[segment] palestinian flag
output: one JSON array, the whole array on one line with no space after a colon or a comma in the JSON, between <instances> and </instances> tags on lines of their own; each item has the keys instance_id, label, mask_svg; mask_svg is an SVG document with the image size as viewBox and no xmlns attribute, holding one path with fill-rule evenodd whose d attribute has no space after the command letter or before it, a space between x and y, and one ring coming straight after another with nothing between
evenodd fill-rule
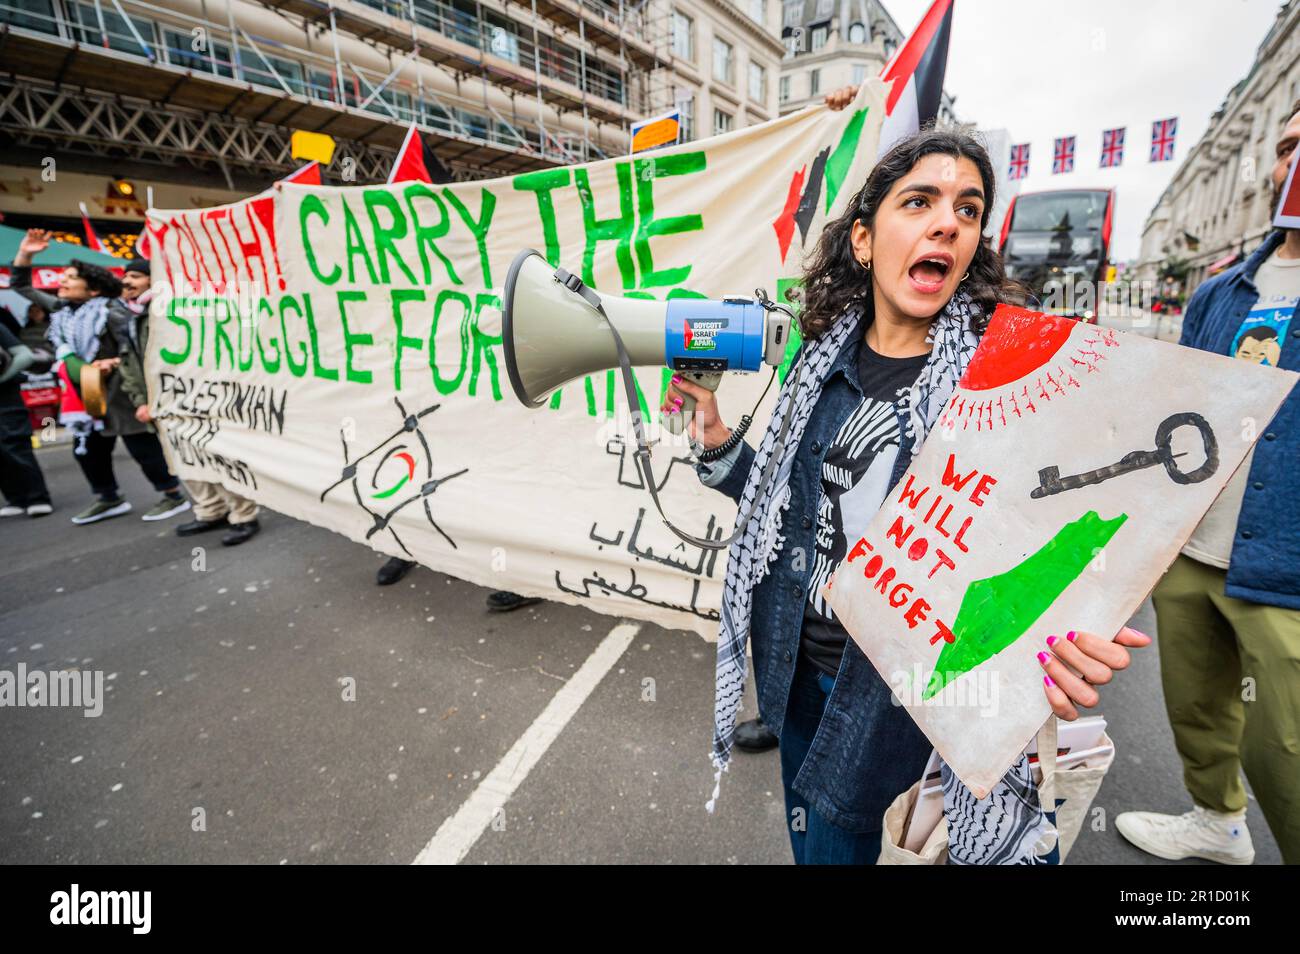
<instances>
[{"instance_id":1,"label":"palestinian flag","mask_svg":"<svg viewBox=\"0 0 1300 954\"><path fill-rule=\"evenodd\" d=\"M880 136L879 155L883 155L895 143L919 131L921 127L937 118L941 101L952 22L953 0L934 0L919 25L882 71L881 79L892 86L886 100L886 114Z\"/></svg>"},{"instance_id":2,"label":"palestinian flag","mask_svg":"<svg viewBox=\"0 0 1300 954\"><path fill-rule=\"evenodd\" d=\"M416 124L411 124L397 156L388 180L388 184L412 181L420 181L428 183L442 183L451 181L451 175L424 142Z\"/></svg>"}]
</instances>

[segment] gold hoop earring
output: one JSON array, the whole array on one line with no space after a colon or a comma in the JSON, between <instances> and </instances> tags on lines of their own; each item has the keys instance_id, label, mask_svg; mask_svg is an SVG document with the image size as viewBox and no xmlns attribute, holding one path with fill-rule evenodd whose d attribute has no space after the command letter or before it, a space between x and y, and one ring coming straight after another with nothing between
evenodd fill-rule
<instances>
[{"instance_id":1,"label":"gold hoop earring","mask_svg":"<svg viewBox=\"0 0 1300 954\"><path fill-rule=\"evenodd\" d=\"M969 272L968 272L963 275L961 282L962 282L966 281L969 277Z\"/></svg>"},{"instance_id":2,"label":"gold hoop earring","mask_svg":"<svg viewBox=\"0 0 1300 954\"><path fill-rule=\"evenodd\" d=\"M859 260L859 264L863 267L864 271L870 273L872 266L870 260Z\"/></svg>"}]
</instances>

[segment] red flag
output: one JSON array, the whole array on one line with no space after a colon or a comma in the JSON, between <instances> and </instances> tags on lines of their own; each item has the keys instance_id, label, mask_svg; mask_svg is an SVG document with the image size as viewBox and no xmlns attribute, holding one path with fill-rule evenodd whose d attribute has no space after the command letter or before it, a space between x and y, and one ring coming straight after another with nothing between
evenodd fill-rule
<instances>
[{"instance_id":1,"label":"red flag","mask_svg":"<svg viewBox=\"0 0 1300 954\"><path fill-rule=\"evenodd\" d=\"M399 150L388 180L388 184L412 181L420 181L431 184L450 181L450 175L425 144L416 125L412 123Z\"/></svg>"},{"instance_id":2,"label":"red flag","mask_svg":"<svg viewBox=\"0 0 1300 954\"><path fill-rule=\"evenodd\" d=\"M881 131L879 153L883 155L893 144L917 132L925 124L937 118L941 102L954 0L934 0L915 30L881 72L881 79L892 84L886 102L886 116Z\"/></svg>"},{"instance_id":3,"label":"red flag","mask_svg":"<svg viewBox=\"0 0 1300 954\"><path fill-rule=\"evenodd\" d=\"M84 201L80 206L83 222L83 227L86 235L87 243L87 247L93 251L109 254L107 249L103 245L94 230L90 220L88 211Z\"/></svg>"},{"instance_id":4,"label":"red flag","mask_svg":"<svg viewBox=\"0 0 1300 954\"><path fill-rule=\"evenodd\" d=\"M285 177L280 181L308 185L318 186L322 184L320 165L318 161L312 161Z\"/></svg>"}]
</instances>

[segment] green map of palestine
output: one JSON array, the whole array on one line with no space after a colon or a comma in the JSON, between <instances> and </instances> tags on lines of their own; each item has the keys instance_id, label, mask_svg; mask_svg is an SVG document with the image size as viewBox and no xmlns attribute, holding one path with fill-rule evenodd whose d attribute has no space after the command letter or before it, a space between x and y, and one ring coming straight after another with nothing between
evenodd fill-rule
<instances>
[{"instance_id":1,"label":"green map of palestine","mask_svg":"<svg viewBox=\"0 0 1300 954\"><path fill-rule=\"evenodd\" d=\"M972 582L965 592L952 630L954 641L943 645L923 697L929 699L956 677L974 668L1014 643L1070 585L1127 519L1127 514L1103 521L1095 511L1089 511L1080 518L1066 525L1038 551L1013 568L999 575Z\"/></svg>"}]
</instances>

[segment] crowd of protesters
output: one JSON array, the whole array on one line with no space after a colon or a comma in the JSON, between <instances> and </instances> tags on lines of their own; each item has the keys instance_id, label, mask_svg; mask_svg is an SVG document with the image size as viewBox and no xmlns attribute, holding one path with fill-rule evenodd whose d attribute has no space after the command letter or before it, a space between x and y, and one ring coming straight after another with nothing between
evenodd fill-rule
<instances>
[{"instance_id":1,"label":"crowd of protesters","mask_svg":"<svg viewBox=\"0 0 1300 954\"><path fill-rule=\"evenodd\" d=\"M5 498L0 517L41 517L53 513L54 505L33 449L30 417L21 396L20 379L26 371L53 368L58 375L62 396L58 419L71 436L73 456L84 475L93 500L70 520L84 526L126 515L135 508L122 495L114 472L113 453L118 437L160 497L140 518L158 522L191 511L191 519L176 526L176 535L185 537L223 529L222 543L227 546L241 545L260 531L257 504L217 483L193 479L182 482L170 469L153 417L144 367L152 293L150 261L141 257L126 261L121 279L104 267L74 259L63 271L55 295L32 286L32 258L49 248L51 232L32 228L23 239L13 263L12 290L28 300L28 310L21 319L0 308L0 490ZM89 367L103 378L104 414L91 415L83 399L83 369ZM378 585L396 584L415 567L415 561L393 556L377 571ZM490 594L487 603L491 611L509 611L542 602L537 598L502 591Z\"/></svg>"},{"instance_id":2,"label":"crowd of protesters","mask_svg":"<svg viewBox=\"0 0 1300 954\"><path fill-rule=\"evenodd\" d=\"M184 483L171 471L152 415L144 370L151 291L150 262L139 257L126 262L121 279L109 268L77 260L64 268L54 295L32 286L32 259L49 247L51 232L31 228L24 237L13 262L12 289L31 304L21 323L29 331L43 322L47 326L37 348L12 314L0 322L0 348L10 358L0 361L0 489L5 497L0 517L41 517L53 513L54 504L32 447L32 428L17 379L26 371L44 366L57 373L61 391L59 422L66 427L74 458L87 482L91 502L70 518L82 527L125 515L135 508L121 493L114 467L113 453L118 437L159 496L140 519L159 522L192 511L192 519L175 527L180 537L224 529L221 541L227 547L244 543L260 530L257 505L216 484L195 480ZM103 409L87 407L96 377L102 384Z\"/></svg>"},{"instance_id":3,"label":"crowd of protesters","mask_svg":"<svg viewBox=\"0 0 1300 954\"><path fill-rule=\"evenodd\" d=\"M788 486L750 515L732 552L724 592L715 720L715 765L720 773L733 749L779 748L787 810L806 824L789 832L797 862L872 863L881 852L881 814L926 765L931 747L808 581L757 572L775 541L759 533L770 505L805 517L786 524L791 553L821 546L836 563L846 550L839 499L844 474L859 482L879 458L892 483L900 480L914 444L933 426L943 399L910 405L930 409L907 430L903 395L924 394L942 378L951 394L997 302L1020 300L997 256L981 239L994 203L994 171L984 146L964 133L929 130L896 144L878 162L853 203L824 229L805 280L802 360L815 376L805 389L796 377L790 399L800 410L788 446L774 417L760 453L786 455L777 470ZM1256 855L1246 823L1245 775L1287 863L1300 862L1300 794L1297 790L1300 620L1294 452L1299 391L1290 397L1154 591L1164 698L1193 808L1181 815L1129 810L1116 816L1115 826L1129 842L1157 857L1249 865ZM49 232L30 230L14 262L14 288L49 318L44 339L63 385L61 417L94 501L71 520L85 526L131 512L113 474L112 453L118 436L161 497L142 517L160 521L193 509L179 536L224 528L226 545L241 544L258 532L257 506L216 484L180 481L170 470L152 418L144 371L150 288L149 261L129 261L121 279L102 267L73 261L53 297L31 287L31 259L49 244ZM1300 305L1300 229L1274 229L1247 260L1204 283L1189 302L1180 344L1270 366L1295 367L1293 314ZM946 768L942 772L949 863L1056 863L1035 847L1052 807L1041 805L1024 755L981 805ZM14 382L38 357L0 321L0 466L7 517L48 515L53 503L31 448L31 430ZM1049 637L1038 655L1050 708L1064 720L1097 703L1097 691L1149 638L1125 627L1114 641L1085 632ZM676 376L662 411L679 414L687 395L697 402L690 433L707 450L730 447L698 470L702 481L737 500L754 499L765 467L750 444L732 442L712 394ZM1278 134L1272 180L1276 206L1300 137L1299 101ZM760 719L736 725L749 655L753 657ZM103 415L87 414L80 384L88 368L105 377ZM395 584L415 564L396 557L381 568L378 583ZM537 599L494 592L489 609L512 610ZM856 439L854 428L867 419L885 422L875 443ZM850 86L827 99L837 109L853 100ZM1259 686L1247 705L1241 686Z\"/></svg>"}]
</instances>

